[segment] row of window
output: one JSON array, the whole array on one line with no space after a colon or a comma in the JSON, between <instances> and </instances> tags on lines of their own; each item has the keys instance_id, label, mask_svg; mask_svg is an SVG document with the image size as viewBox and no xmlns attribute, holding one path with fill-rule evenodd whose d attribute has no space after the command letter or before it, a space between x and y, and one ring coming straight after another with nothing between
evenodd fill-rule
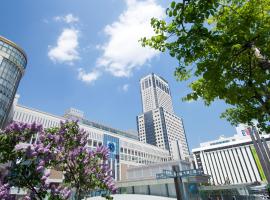
<instances>
[{"instance_id":1,"label":"row of window","mask_svg":"<svg viewBox=\"0 0 270 200\"><path fill-rule=\"evenodd\" d=\"M0 93L3 94L9 99L13 97L17 84L21 77L21 75L19 71L16 66L5 59L3 59L0 65Z\"/></svg>"},{"instance_id":2,"label":"row of window","mask_svg":"<svg viewBox=\"0 0 270 200\"><path fill-rule=\"evenodd\" d=\"M89 138L99 141L102 141L103 140L103 136L100 134L98 134L92 131L86 131L89 136Z\"/></svg>"},{"instance_id":3,"label":"row of window","mask_svg":"<svg viewBox=\"0 0 270 200\"><path fill-rule=\"evenodd\" d=\"M127 156L125 160L130 161L135 161L139 163L149 163L166 160L166 158L159 156L151 154L149 150L145 151L149 153L147 153L133 149L125 148L121 148L120 150L122 155L127 155ZM51 120L45 117L36 116L36 115L23 112L15 110L14 117L12 118L16 121L26 122L28 123L35 122L43 124L44 127L48 127L59 126L59 122ZM89 136L89 140L87 142L89 147L95 148L99 146L103 145L103 138L100 134L101 137L97 137L93 138L92 136L97 135L93 133L95 132L88 132ZM138 146L134 146L135 149ZM132 145L130 144L128 143L128 145ZM153 152L155 154L154 149Z\"/></svg>"},{"instance_id":4,"label":"row of window","mask_svg":"<svg viewBox=\"0 0 270 200\"><path fill-rule=\"evenodd\" d=\"M6 111L1 108L0 109L0 124L3 124L5 122L6 112ZM1 106L1 105L0 104L0 106Z\"/></svg>"},{"instance_id":5,"label":"row of window","mask_svg":"<svg viewBox=\"0 0 270 200\"><path fill-rule=\"evenodd\" d=\"M156 155L153 155L148 153L135 150L121 147L120 150L121 153L128 155L135 156L135 157L148 158L150 160L161 160L161 157Z\"/></svg>"},{"instance_id":6,"label":"row of window","mask_svg":"<svg viewBox=\"0 0 270 200\"><path fill-rule=\"evenodd\" d=\"M4 95L0 92L0 109L2 109L6 111L8 110L11 102L10 103L10 99L9 99Z\"/></svg>"},{"instance_id":7,"label":"row of window","mask_svg":"<svg viewBox=\"0 0 270 200\"><path fill-rule=\"evenodd\" d=\"M157 79L155 79L155 85L163 91L168 94L170 94L170 92L168 86L164 84ZM147 78L149 79L145 79L142 83L142 86L143 90L148 88L152 86L153 83L152 82L151 78Z\"/></svg>"},{"instance_id":8,"label":"row of window","mask_svg":"<svg viewBox=\"0 0 270 200\"><path fill-rule=\"evenodd\" d=\"M212 182L215 184L223 184L227 179L232 183L246 183L250 182L261 181L262 177L257 168L255 160L253 156L251 148L254 148L247 146L245 147L227 149L223 151L210 152L202 153L201 157L203 166L204 172L209 174L213 177Z\"/></svg>"},{"instance_id":9,"label":"row of window","mask_svg":"<svg viewBox=\"0 0 270 200\"><path fill-rule=\"evenodd\" d=\"M157 157L156 159L148 158L138 157L130 155L126 155L122 153L120 153L120 159L126 161L134 162L142 164L149 164L157 162L159 162L163 161L164 162L168 160L165 158L159 158ZM102 145L102 142L100 141L89 139L88 142L88 146L92 148L95 148ZM31 137L30 141L26 141L26 143L34 144L37 140L37 135L35 134Z\"/></svg>"},{"instance_id":10,"label":"row of window","mask_svg":"<svg viewBox=\"0 0 270 200\"><path fill-rule=\"evenodd\" d=\"M21 75L21 73L17 66L7 59L5 58L3 58L1 63L0 66L0 77L6 78L5 79L9 82L11 83L9 84L15 85L17 77L20 75Z\"/></svg>"},{"instance_id":11,"label":"row of window","mask_svg":"<svg viewBox=\"0 0 270 200\"><path fill-rule=\"evenodd\" d=\"M41 124L46 128L59 126L59 122L51 120L41 117L39 117L34 115L26 114L28 113L18 112L16 111L14 114L14 119L15 121L19 121L23 122L30 123L36 122Z\"/></svg>"},{"instance_id":12,"label":"row of window","mask_svg":"<svg viewBox=\"0 0 270 200\"><path fill-rule=\"evenodd\" d=\"M129 161L143 164L147 164L164 161L168 161L167 160L166 158L162 158L153 156L149 157L138 157L134 155L126 155L122 153L120 153L120 159L125 161ZM102 145L103 144L102 141L100 141L89 139L87 144L88 144L89 147L94 148L95 148ZM26 143L28 143L32 144L36 143L37 139L37 135L35 133L28 142L27 140Z\"/></svg>"},{"instance_id":13,"label":"row of window","mask_svg":"<svg viewBox=\"0 0 270 200\"><path fill-rule=\"evenodd\" d=\"M148 164L156 162L166 161L166 158L162 158L157 156L151 155L141 152L134 150L129 149L121 147L120 150L120 159L122 160L134 162L144 164ZM89 139L88 142L88 146L94 148L95 148L102 145L103 144L102 141L100 141Z\"/></svg>"},{"instance_id":14,"label":"row of window","mask_svg":"<svg viewBox=\"0 0 270 200\"><path fill-rule=\"evenodd\" d=\"M121 154L120 155L120 159L126 161L134 162L142 164L146 164L146 165L148 164L160 162L164 162L169 160L169 158L167 159L168 158L163 158L156 160L150 160L146 158L143 158L129 155Z\"/></svg>"},{"instance_id":15,"label":"row of window","mask_svg":"<svg viewBox=\"0 0 270 200\"><path fill-rule=\"evenodd\" d=\"M157 78L156 81L156 86L168 94L170 94L169 88L158 80Z\"/></svg>"},{"instance_id":16,"label":"row of window","mask_svg":"<svg viewBox=\"0 0 270 200\"><path fill-rule=\"evenodd\" d=\"M95 147L102 146L103 145L102 141L92 140L93 139L88 139L87 145L90 147Z\"/></svg>"},{"instance_id":17,"label":"row of window","mask_svg":"<svg viewBox=\"0 0 270 200\"><path fill-rule=\"evenodd\" d=\"M2 41L0 41L0 50L7 53L9 55L9 59L13 62L14 62L19 65L23 67L24 69L26 65L26 59L22 53L12 46L11 46L7 44Z\"/></svg>"}]
</instances>

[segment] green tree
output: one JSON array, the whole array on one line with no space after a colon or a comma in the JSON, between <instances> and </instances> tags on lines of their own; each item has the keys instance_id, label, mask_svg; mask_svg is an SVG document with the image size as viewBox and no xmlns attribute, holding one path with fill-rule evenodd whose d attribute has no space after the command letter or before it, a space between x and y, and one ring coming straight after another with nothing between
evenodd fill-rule
<instances>
[{"instance_id":1,"label":"green tree","mask_svg":"<svg viewBox=\"0 0 270 200\"><path fill-rule=\"evenodd\" d=\"M175 72L176 78L180 81L187 80L192 77L196 79L189 85L193 91L182 99L186 100L196 100L201 97L207 106L217 99L221 99L232 106L221 115L228 119L231 123L235 125L239 123L250 123L254 119L258 120L260 128L268 132L270 131L269 121L270 117L270 28L270 0L183 0L179 2L172 1L169 8L166 11L168 18L163 20L152 18L151 24L156 34L150 38L141 38L142 46L149 46L162 52L168 51L171 56L176 58L179 62Z\"/></svg>"}]
</instances>

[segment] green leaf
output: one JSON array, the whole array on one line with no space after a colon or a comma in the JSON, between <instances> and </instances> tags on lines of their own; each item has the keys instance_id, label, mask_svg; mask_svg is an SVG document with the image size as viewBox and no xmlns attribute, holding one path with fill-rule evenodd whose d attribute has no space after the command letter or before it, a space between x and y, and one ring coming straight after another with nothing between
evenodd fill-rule
<instances>
[{"instance_id":1,"label":"green leaf","mask_svg":"<svg viewBox=\"0 0 270 200\"><path fill-rule=\"evenodd\" d=\"M171 8L174 9L176 4L175 1L172 1L171 4Z\"/></svg>"},{"instance_id":2,"label":"green leaf","mask_svg":"<svg viewBox=\"0 0 270 200\"><path fill-rule=\"evenodd\" d=\"M173 10L173 16L177 16L177 10L175 10L177 9Z\"/></svg>"},{"instance_id":3,"label":"green leaf","mask_svg":"<svg viewBox=\"0 0 270 200\"><path fill-rule=\"evenodd\" d=\"M228 0L223 2L225 5L221 7L218 1L193 0L185 1L184 7L182 2L176 3L172 1L166 11L167 16L172 17L168 20L164 21L154 20L151 24L156 34L143 44L164 52L167 50L171 56L176 58L179 65L175 72L176 79L181 81L189 79L192 74L192 95L188 98L194 98L201 97L206 106L217 99L223 100L226 104L234 106L233 110L226 111L226 119L232 123L248 123L254 119L258 121L261 128L270 132L269 120L270 118L270 91L269 87L270 73L269 74L270 67L266 63L270 63L270 39L269 35L270 25L270 0L253 1L245 0L241 1L235 0ZM168 38L162 37L158 35L168 36Z\"/></svg>"}]
</instances>

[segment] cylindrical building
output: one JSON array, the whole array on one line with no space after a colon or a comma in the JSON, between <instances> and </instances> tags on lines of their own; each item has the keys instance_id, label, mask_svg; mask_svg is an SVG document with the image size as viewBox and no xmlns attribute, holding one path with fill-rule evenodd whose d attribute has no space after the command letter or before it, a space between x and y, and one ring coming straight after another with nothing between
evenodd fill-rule
<instances>
[{"instance_id":1,"label":"cylindrical building","mask_svg":"<svg viewBox=\"0 0 270 200\"><path fill-rule=\"evenodd\" d=\"M20 81L24 73L27 63L27 57L24 51L17 45L11 41L1 36L0 37L0 128L3 128L7 122L8 117L14 98Z\"/></svg>"}]
</instances>

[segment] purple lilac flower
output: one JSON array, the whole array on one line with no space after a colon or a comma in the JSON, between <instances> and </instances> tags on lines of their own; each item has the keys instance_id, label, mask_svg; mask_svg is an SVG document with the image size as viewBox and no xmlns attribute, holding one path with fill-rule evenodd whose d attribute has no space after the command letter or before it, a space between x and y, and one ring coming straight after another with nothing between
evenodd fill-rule
<instances>
[{"instance_id":1,"label":"purple lilac flower","mask_svg":"<svg viewBox=\"0 0 270 200\"><path fill-rule=\"evenodd\" d=\"M41 160L38 165L41 166L45 166L45 161L43 160Z\"/></svg>"},{"instance_id":2,"label":"purple lilac flower","mask_svg":"<svg viewBox=\"0 0 270 200\"><path fill-rule=\"evenodd\" d=\"M42 172L44 170L44 166L38 166L36 169L37 172Z\"/></svg>"},{"instance_id":3,"label":"purple lilac flower","mask_svg":"<svg viewBox=\"0 0 270 200\"><path fill-rule=\"evenodd\" d=\"M9 188L10 190L9 184L7 184L1 185L1 182L0 184L0 199L7 199L9 196Z\"/></svg>"}]
</instances>

